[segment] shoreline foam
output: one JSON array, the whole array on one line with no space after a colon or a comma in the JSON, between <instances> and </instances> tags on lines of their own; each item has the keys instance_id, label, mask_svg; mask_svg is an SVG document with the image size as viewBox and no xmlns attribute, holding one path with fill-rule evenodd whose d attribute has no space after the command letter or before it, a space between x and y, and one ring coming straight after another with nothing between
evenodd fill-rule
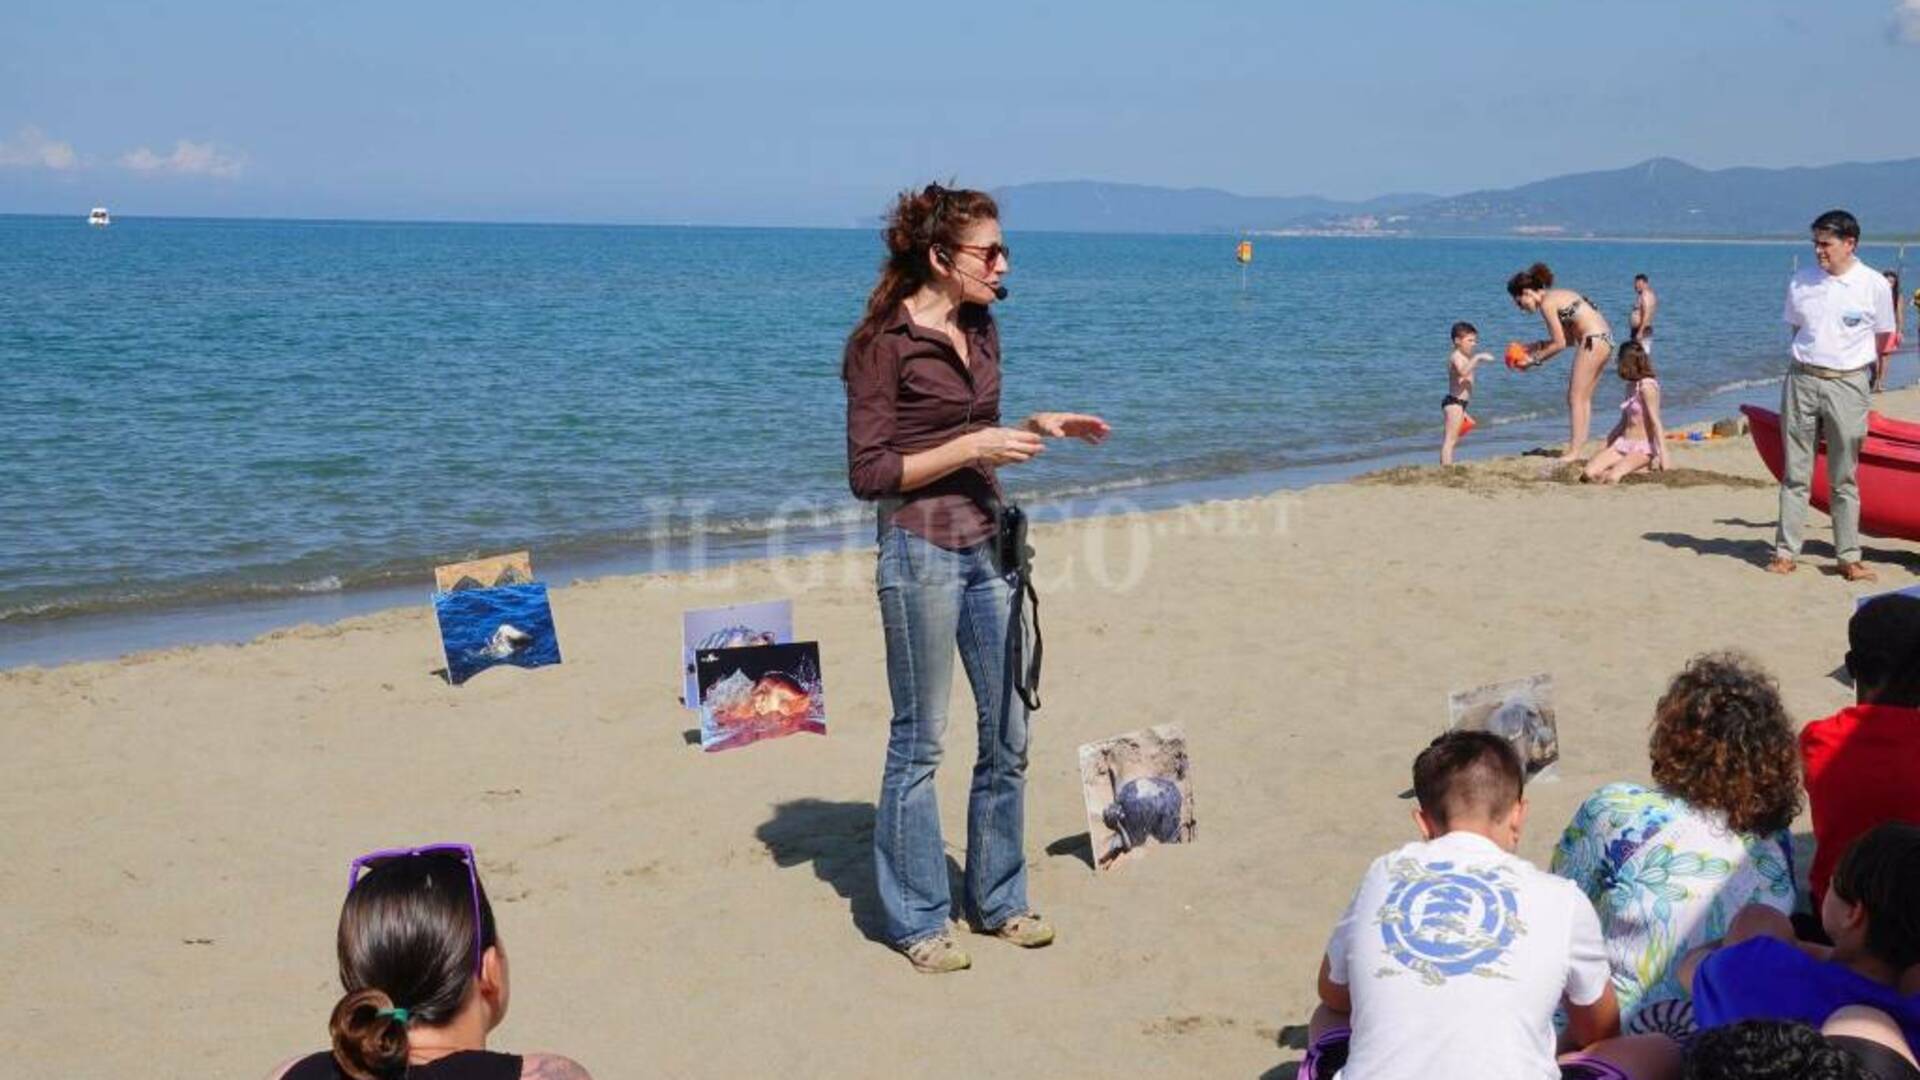
<instances>
[{"instance_id":1,"label":"shoreline foam","mask_svg":"<svg viewBox=\"0 0 1920 1080\"><path fill-rule=\"evenodd\" d=\"M422 603L429 590L425 574L386 565L368 580L347 580L329 574L332 586L314 589L310 583L266 589L244 583L222 585L219 596L173 595L157 603L116 603L48 616L0 618L0 670L114 658L136 652L204 644L239 644L263 634L308 622L325 623ZM1120 481L1068 489L1034 504L1036 519L1054 520L1168 509L1223 499L1246 499L1348 480L1372 469L1430 461L1437 443L1437 430L1348 454L1332 453L1313 461L1164 480ZM872 535L870 509L855 505L853 515L833 515L825 525L783 531L749 523L692 534L669 534L636 551L631 542L590 542L535 551L541 569L556 581L695 570L764 558L779 558L865 546ZM1481 437L1463 445L1462 460L1481 461L1553 440L1565 420L1558 414L1485 420ZM1755 379L1712 388L1693 401L1670 410L1671 427L1712 420L1748 401L1771 405L1775 379ZM1889 378L1904 379L1904 364Z\"/></svg>"}]
</instances>

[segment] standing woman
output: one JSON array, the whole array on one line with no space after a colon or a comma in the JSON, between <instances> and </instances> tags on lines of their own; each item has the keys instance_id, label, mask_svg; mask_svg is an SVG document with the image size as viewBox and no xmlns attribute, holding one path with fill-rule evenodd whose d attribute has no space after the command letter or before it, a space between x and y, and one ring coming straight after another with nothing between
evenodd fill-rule
<instances>
[{"instance_id":1,"label":"standing woman","mask_svg":"<svg viewBox=\"0 0 1920 1080\"><path fill-rule=\"evenodd\" d=\"M1571 427L1569 444L1559 460L1564 463L1582 459L1590 425L1593 393L1614 346L1609 323L1594 305L1582 295L1570 289L1553 287L1554 275L1544 263L1537 263L1510 278L1507 289L1514 303L1523 311L1540 313L1550 336L1527 346L1528 361L1520 366L1525 370L1539 366L1572 344L1577 348L1567 390Z\"/></svg>"},{"instance_id":2,"label":"standing woman","mask_svg":"<svg viewBox=\"0 0 1920 1080\"><path fill-rule=\"evenodd\" d=\"M971 965L949 931L950 889L934 786L957 650L969 680L978 714L979 747L969 795L963 913L977 930L1029 949L1051 943L1054 929L1029 907L1022 831L1029 728L1007 659L1015 567L1001 565L995 546L998 467L1019 464L1042 452L1044 438L1075 437L1098 444L1109 428L1098 416L1039 412L1011 428L1000 424L1000 339L988 305L1005 294L999 283L1010 266L994 201L983 192L935 186L900 195L883 232L888 253L862 319L848 339L844 356L849 476L855 496L879 502L877 584L893 713L875 829L877 887L888 939L920 972L951 972Z\"/></svg>"},{"instance_id":3,"label":"standing woman","mask_svg":"<svg viewBox=\"0 0 1920 1080\"><path fill-rule=\"evenodd\" d=\"M1895 269L1883 272L1891 288L1894 312L1894 329L1886 351L1879 353L1871 381L1870 392L1882 392L1885 388L1885 380L1890 359L1902 346L1906 321L1905 310L1905 298L1902 292L1900 275ZM1920 325L1915 332L1920 335ZM1920 309L1916 316L1920 319Z\"/></svg>"}]
</instances>

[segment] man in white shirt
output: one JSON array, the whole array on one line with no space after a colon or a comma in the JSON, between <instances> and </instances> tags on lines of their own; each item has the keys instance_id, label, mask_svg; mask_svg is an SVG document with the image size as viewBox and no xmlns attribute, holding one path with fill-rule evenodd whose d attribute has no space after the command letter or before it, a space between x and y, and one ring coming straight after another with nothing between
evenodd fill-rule
<instances>
[{"instance_id":1,"label":"man in white shirt","mask_svg":"<svg viewBox=\"0 0 1920 1080\"><path fill-rule=\"evenodd\" d=\"M1875 581L1878 576L1863 564L1858 532L1859 500L1856 476L1860 448L1866 436L1872 372L1879 358L1891 350L1894 319L1891 289L1884 276L1855 257L1861 231L1856 218L1842 209L1821 214L1810 226L1817 265L1797 272L1789 284L1783 318L1793 331L1792 362L1783 384L1781 415L1784 459L1774 557L1767 569L1776 574L1791 573L1797 566L1816 450L1824 434L1835 550L1840 576L1849 581Z\"/></svg>"},{"instance_id":2,"label":"man in white shirt","mask_svg":"<svg viewBox=\"0 0 1920 1080\"><path fill-rule=\"evenodd\" d=\"M1525 814L1522 764L1509 742L1488 732L1453 731L1435 740L1414 762L1415 821L1423 838L1374 861L1331 936L1319 977L1320 1008L1314 1014L1301 1080L1446 1080L1554 1080L1559 1077L1614 1080L1678 1075L1679 1049L1662 1036L1619 1038L1620 1020L1597 914L1574 883L1541 871L1515 855ZM1559 1060L1554 1014L1563 1005L1567 1014L1566 1044L1588 1050Z\"/></svg>"}]
</instances>

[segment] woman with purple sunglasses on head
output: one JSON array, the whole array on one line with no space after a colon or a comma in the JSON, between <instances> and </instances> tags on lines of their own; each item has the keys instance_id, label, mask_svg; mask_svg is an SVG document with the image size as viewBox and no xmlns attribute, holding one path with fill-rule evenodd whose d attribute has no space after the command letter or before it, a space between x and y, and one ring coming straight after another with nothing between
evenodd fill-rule
<instances>
[{"instance_id":1,"label":"woman with purple sunglasses on head","mask_svg":"<svg viewBox=\"0 0 1920 1080\"><path fill-rule=\"evenodd\" d=\"M278 1080L591 1080L586 1070L569 1058L551 1054L513 1055L487 1050L488 1035L505 1017L510 999L508 965L470 846L438 845L378 852L355 859L337 933L339 974L346 993L334 1007L330 1022L332 1049L285 1063L269 1075Z\"/></svg>"}]
</instances>

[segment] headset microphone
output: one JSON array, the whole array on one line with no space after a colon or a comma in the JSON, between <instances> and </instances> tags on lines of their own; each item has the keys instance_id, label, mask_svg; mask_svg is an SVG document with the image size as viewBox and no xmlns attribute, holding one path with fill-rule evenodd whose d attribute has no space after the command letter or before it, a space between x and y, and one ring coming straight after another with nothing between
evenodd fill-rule
<instances>
[{"instance_id":1,"label":"headset microphone","mask_svg":"<svg viewBox=\"0 0 1920 1080\"><path fill-rule=\"evenodd\" d=\"M1004 285L993 285L988 286L998 301L1007 299L1009 291ZM986 286L986 282L963 271L959 271L955 268L956 272L958 272L979 284Z\"/></svg>"},{"instance_id":2,"label":"headset microphone","mask_svg":"<svg viewBox=\"0 0 1920 1080\"><path fill-rule=\"evenodd\" d=\"M959 269L950 256L942 252L940 256L943 263L952 271L967 279L990 289L997 300L1005 300L1008 296L1008 289L1003 285L988 285L986 281L967 272Z\"/></svg>"}]
</instances>

